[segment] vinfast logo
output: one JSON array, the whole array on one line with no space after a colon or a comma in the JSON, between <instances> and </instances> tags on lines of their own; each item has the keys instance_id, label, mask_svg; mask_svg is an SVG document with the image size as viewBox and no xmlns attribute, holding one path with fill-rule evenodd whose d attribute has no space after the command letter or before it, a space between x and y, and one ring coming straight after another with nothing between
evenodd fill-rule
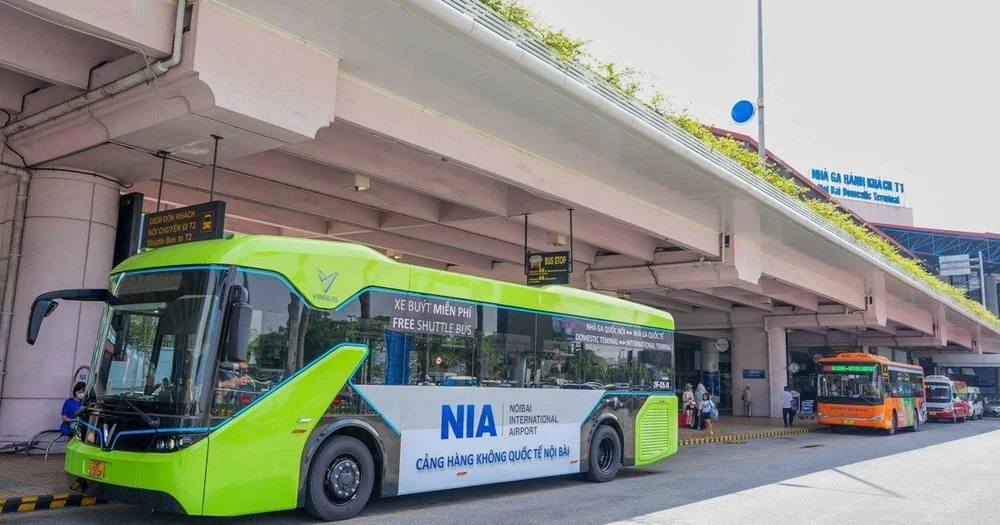
<instances>
[{"instance_id":1,"label":"vinfast logo","mask_svg":"<svg viewBox=\"0 0 1000 525\"><path fill-rule=\"evenodd\" d=\"M493 437L498 435L492 407L488 404L482 406L478 419L476 417L476 405L456 405L453 409L452 405L443 405L441 413L441 440L447 440L452 434L456 439L471 438L480 438L487 434Z\"/></svg>"},{"instance_id":2,"label":"vinfast logo","mask_svg":"<svg viewBox=\"0 0 1000 525\"><path fill-rule=\"evenodd\" d=\"M117 424L113 424L110 428L105 422L102 426L102 448L108 449L111 443L111 439L115 432Z\"/></svg>"},{"instance_id":3,"label":"vinfast logo","mask_svg":"<svg viewBox=\"0 0 1000 525\"><path fill-rule=\"evenodd\" d=\"M322 270L317 268L317 275L323 289L323 293L314 293L312 297L314 300L325 301L333 303L339 302L337 297L329 295L329 291L339 275L339 272L335 272L328 274L324 273Z\"/></svg>"},{"instance_id":4,"label":"vinfast logo","mask_svg":"<svg viewBox=\"0 0 1000 525\"><path fill-rule=\"evenodd\" d=\"M323 272L322 270L317 268L317 273L320 281L323 287L324 293L328 293L334 282L337 278L340 272L334 272L328 275Z\"/></svg>"}]
</instances>

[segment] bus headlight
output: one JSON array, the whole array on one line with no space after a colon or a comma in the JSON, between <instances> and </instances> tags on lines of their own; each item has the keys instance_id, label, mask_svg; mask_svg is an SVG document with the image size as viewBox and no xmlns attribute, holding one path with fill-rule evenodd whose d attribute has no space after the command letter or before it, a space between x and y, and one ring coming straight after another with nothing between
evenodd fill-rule
<instances>
[{"instance_id":1,"label":"bus headlight","mask_svg":"<svg viewBox=\"0 0 1000 525\"><path fill-rule=\"evenodd\" d=\"M872 417L871 420L876 421L880 421L885 419L885 415L883 414L879 414L877 415Z\"/></svg>"},{"instance_id":2,"label":"bus headlight","mask_svg":"<svg viewBox=\"0 0 1000 525\"><path fill-rule=\"evenodd\" d=\"M825 418L829 417L827 414L821 411L817 411L817 417L821 418Z\"/></svg>"},{"instance_id":3,"label":"bus headlight","mask_svg":"<svg viewBox=\"0 0 1000 525\"><path fill-rule=\"evenodd\" d=\"M187 447L196 442L205 436L205 434L181 434L177 435L166 435L156 438L151 447L157 452L173 452Z\"/></svg>"}]
</instances>

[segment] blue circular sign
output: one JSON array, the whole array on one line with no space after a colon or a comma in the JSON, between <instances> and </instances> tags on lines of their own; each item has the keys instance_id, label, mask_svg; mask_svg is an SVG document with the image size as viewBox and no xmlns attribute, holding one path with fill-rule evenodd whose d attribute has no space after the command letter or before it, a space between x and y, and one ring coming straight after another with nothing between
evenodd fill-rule
<instances>
[{"instance_id":1,"label":"blue circular sign","mask_svg":"<svg viewBox=\"0 0 1000 525\"><path fill-rule=\"evenodd\" d=\"M747 100L741 100L734 105L731 112L732 119L739 124L743 124L751 120L755 113L755 107L753 103Z\"/></svg>"}]
</instances>

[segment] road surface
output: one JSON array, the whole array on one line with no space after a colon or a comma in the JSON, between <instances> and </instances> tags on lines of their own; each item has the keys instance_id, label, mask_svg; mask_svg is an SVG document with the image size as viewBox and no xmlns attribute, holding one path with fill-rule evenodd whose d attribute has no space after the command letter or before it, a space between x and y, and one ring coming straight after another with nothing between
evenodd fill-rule
<instances>
[{"instance_id":1,"label":"road surface","mask_svg":"<svg viewBox=\"0 0 1000 525\"><path fill-rule=\"evenodd\" d=\"M651 467L623 470L618 479L608 484L585 483L574 477L529 481L381 500L371 503L364 513L349 524L471 524L560 523L587 524L708 523L994 523L1000 519L988 503L1000 482L1000 421L985 420L960 424L927 424L916 434L904 432L891 437L868 433L834 434L825 433L684 448L674 457ZM149 513L119 504L6 516L0 522L29 523L163 524L176 523L207 525L234 521ZM240 518L238 523L315 523L299 511Z\"/></svg>"}]
</instances>

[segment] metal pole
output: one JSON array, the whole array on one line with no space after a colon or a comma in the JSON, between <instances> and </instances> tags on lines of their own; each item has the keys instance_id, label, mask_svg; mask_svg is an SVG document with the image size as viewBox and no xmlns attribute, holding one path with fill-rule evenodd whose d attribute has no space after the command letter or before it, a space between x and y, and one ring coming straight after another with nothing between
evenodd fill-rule
<instances>
[{"instance_id":1,"label":"metal pole","mask_svg":"<svg viewBox=\"0 0 1000 525\"><path fill-rule=\"evenodd\" d=\"M217 159L218 154L219 142L223 137L214 134L210 136L215 140L214 148L210 188L209 202L212 202L214 197L214 188Z\"/></svg>"},{"instance_id":2,"label":"metal pole","mask_svg":"<svg viewBox=\"0 0 1000 525\"><path fill-rule=\"evenodd\" d=\"M523 244L524 252L524 260L523 262L524 266L524 272L527 277L528 273L528 266L527 262L528 250L528 214L524 214L524 246Z\"/></svg>"},{"instance_id":3,"label":"metal pole","mask_svg":"<svg viewBox=\"0 0 1000 525\"><path fill-rule=\"evenodd\" d=\"M766 162L765 135L764 104L763 55L762 7L762 0L758 0L757 4L758 26L758 94L757 107L759 131L758 134L758 153L762 167Z\"/></svg>"},{"instance_id":4,"label":"metal pole","mask_svg":"<svg viewBox=\"0 0 1000 525\"><path fill-rule=\"evenodd\" d=\"M573 250L574 242L573 219L573 208L569 208L569 232L570 236L569 243L569 253L568 270L571 275L573 271Z\"/></svg>"},{"instance_id":5,"label":"metal pole","mask_svg":"<svg viewBox=\"0 0 1000 525\"><path fill-rule=\"evenodd\" d=\"M167 158L167 151L162 151L157 154L162 158L161 167L161 172L159 181L157 201L157 206L156 211L159 212L161 207L162 192L164 180L165 170L165 166Z\"/></svg>"},{"instance_id":6,"label":"metal pole","mask_svg":"<svg viewBox=\"0 0 1000 525\"><path fill-rule=\"evenodd\" d=\"M985 276L983 256L983 252L980 250L978 254L979 260L980 289L981 291L981 304L986 307L986 291Z\"/></svg>"}]
</instances>

